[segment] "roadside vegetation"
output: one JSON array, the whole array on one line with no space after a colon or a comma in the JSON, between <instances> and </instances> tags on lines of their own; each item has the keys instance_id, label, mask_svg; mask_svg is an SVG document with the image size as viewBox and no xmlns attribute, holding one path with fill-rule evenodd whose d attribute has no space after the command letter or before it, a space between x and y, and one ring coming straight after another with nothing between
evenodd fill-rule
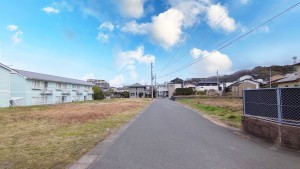
<instances>
[{"instance_id":1,"label":"roadside vegetation","mask_svg":"<svg viewBox=\"0 0 300 169\"><path fill-rule=\"evenodd\" d=\"M214 118L230 126L238 128L241 128L241 118L243 109L242 104L242 99L222 98L204 98L206 97L199 99L185 99L179 100L179 102L199 111L203 112L204 114Z\"/></svg>"},{"instance_id":2,"label":"roadside vegetation","mask_svg":"<svg viewBox=\"0 0 300 169\"><path fill-rule=\"evenodd\" d=\"M57 105L39 106L4 108L0 109L0 164L1 168L65 168L76 161L98 143L107 137L113 131L128 121L141 111L151 101L144 99L114 99L110 100L70 103Z\"/></svg>"}]
</instances>

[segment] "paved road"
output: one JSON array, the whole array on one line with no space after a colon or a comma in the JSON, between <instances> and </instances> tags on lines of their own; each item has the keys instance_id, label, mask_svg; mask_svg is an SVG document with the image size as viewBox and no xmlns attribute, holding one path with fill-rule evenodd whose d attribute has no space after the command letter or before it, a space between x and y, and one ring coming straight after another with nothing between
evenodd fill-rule
<instances>
[{"instance_id":1,"label":"paved road","mask_svg":"<svg viewBox=\"0 0 300 169\"><path fill-rule=\"evenodd\" d=\"M256 141L242 137L231 130L216 125L193 111L182 106L175 102L165 99L157 99L152 104L109 148L106 153L90 167L94 169L226 169L300 169L300 153L281 149L271 148L273 146L262 141Z\"/></svg>"}]
</instances>

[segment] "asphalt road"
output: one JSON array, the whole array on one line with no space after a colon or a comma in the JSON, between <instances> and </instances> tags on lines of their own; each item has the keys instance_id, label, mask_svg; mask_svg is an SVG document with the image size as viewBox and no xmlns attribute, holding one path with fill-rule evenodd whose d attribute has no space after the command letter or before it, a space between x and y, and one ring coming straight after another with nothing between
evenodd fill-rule
<instances>
[{"instance_id":1,"label":"asphalt road","mask_svg":"<svg viewBox=\"0 0 300 169\"><path fill-rule=\"evenodd\" d=\"M226 169L300 169L300 153L288 150L275 148L270 144L258 139L251 139L243 137L232 130L221 127L211 122L195 112L175 102L165 99L156 99L147 109L109 148L106 153L93 164L90 168L97 169Z\"/></svg>"}]
</instances>

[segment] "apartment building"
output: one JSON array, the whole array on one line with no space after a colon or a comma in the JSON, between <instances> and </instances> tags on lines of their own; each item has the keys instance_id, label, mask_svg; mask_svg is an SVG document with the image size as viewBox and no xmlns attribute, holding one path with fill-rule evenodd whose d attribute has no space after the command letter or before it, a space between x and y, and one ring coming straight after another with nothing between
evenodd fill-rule
<instances>
[{"instance_id":1,"label":"apartment building","mask_svg":"<svg viewBox=\"0 0 300 169\"><path fill-rule=\"evenodd\" d=\"M52 104L70 102L79 101L92 100L93 93L92 88L93 84L80 80L62 77L44 74L38 73L22 70L13 69L0 63L0 107L19 106L24 106L46 104Z\"/></svg>"}]
</instances>

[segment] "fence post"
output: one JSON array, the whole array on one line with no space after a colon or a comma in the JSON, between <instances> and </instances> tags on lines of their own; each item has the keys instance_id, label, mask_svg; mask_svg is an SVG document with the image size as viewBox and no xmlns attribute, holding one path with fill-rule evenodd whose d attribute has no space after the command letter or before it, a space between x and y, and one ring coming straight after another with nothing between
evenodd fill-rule
<instances>
[{"instance_id":1,"label":"fence post","mask_svg":"<svg viewBox=\"0 0 300 169\"><path fill-rule=\"evenodd\" d=\"M282 115L281 100L281 89L279 88L277 88L276 92L277 90L277 103L278 117L278 123L281 124L282 122Z\"/></svg>"},{"instance_id":2,"label":"fence post","mask_svg":"<svg viewBox=\"0 0 300 169\"><path fill-rule=\"evenodd\" d=\"M244 117L246 113L245 110L246 112L245 105L246 105L245 102L245 96L246 98L245 94L245 90L243 90L243 115Z\"/></svg>"}]
</instances>

